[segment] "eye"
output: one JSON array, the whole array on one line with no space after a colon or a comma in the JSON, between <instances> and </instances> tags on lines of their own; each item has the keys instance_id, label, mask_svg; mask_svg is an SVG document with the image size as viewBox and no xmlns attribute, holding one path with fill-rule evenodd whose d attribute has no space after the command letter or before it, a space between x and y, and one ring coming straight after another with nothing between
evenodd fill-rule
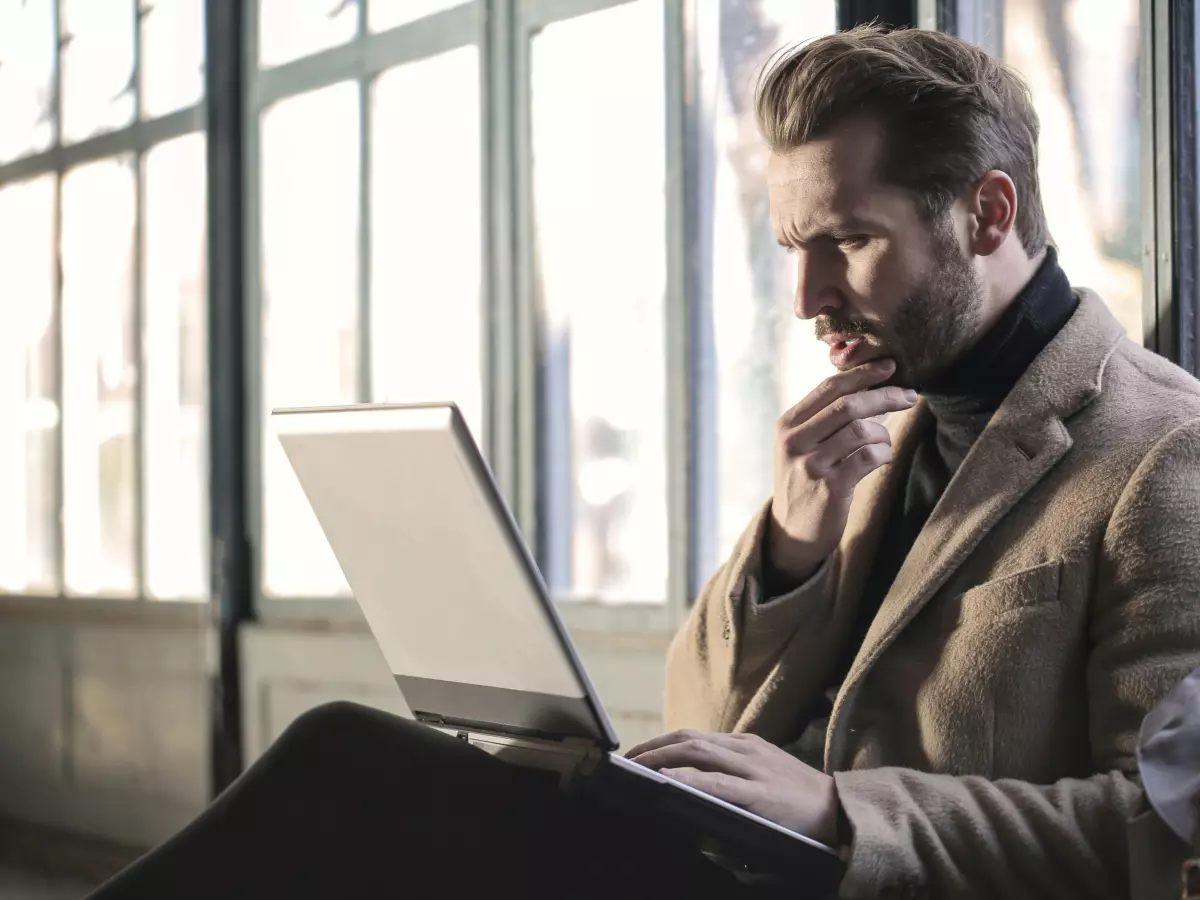
<instances>
[{"instance_id":1,"label":"eye","mask_svg":"<svg viewBox=\"0 0 1200 900\"><path fill-rule=\"evenodd\" d=\"M862 248L868 243L869 237L865 235L848 235L837 238L837 243L840 248L853 250Z\"/></svg>"}]
</instances>

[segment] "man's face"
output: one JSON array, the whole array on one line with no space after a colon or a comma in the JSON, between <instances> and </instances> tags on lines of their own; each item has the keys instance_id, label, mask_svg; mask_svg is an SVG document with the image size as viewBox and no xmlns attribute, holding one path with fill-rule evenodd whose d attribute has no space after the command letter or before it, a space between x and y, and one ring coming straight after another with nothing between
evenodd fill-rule
<instances>
[{"instance_id":1,"label":"man's face","mask_svg":"<svg viewBox=\"0 0 1200 900\"><path fill-rule=\"evenodd\" d=\"M873 359L891 357L897 365L890 382L920 390L962 354L978 334L985 296L978 274L962 249L953 210L932 225L922 218L912 193L881 183L876 174L885 143L882 128L874 121L860 118L841 125L827 136L785 153L772 154L767 174L773 224L779 242L795 254L799 274L794 313L801 319L816 318L816 335L830 345L830 359L839 370L849 369Z\"/></svg>"}]
</instances>

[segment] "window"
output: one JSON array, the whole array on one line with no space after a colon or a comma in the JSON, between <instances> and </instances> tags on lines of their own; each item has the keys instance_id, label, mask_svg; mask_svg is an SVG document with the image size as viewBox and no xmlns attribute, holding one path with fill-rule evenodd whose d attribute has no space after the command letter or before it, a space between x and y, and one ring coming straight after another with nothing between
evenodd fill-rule
<instances>
[{"instance_id":1,"label":"window","mask_svg":"<svg viewBox=\"0 0 1200 900\"><path fill-rule=\"evenodd\" d=\"M260 65L279 69L257 77L252 191L258 214L256 246L252 248L261 336L260 444L261 448L261 596L266 599L322 601L349 597L348 584L268 423L271 410L281 407L443 399L457 402L477 438L484 443L483 170L481 4L439 0L368 3L369 23L356 3L259 0L258 9ZM395 39L422 33L422 41Z\"/></svg>"},{"instance_id":2,"label":"window","mask_svg":"<svg viewBox=\"0 0 1200 900\"><path fill-rule=\"evenodd\" d=\"M142 117L149 118L165 114L199 102L203 91L203 34L204 0L141 0L141 46L142 60L139 84L141 93Z\"/></svg>"},{"instance_id":3,"label":"window","mask_svg":"<svg viewBox=\"0 0 1200 900\"><path fill-rule=\"evenodd\" d=\"M0 163L47 149L53 141L54 114L53 110L55 47L53 0L0 0L0 123Z\"/></svg>"},{"instance_id":4,"label":"window","mask_svg":"<svg viewBox=\"0 0 1200 900\"><path fill-rule=\"evenodd\" d=\"M1142 342L1142 258L1139 84L1139 2L1124 0L1105 5L1102 16L1085 0L1003 0L1003 57L1027 79L1041 124L1039 176L1049 227L1063 266L1074 284L1097 290L1134 340Z\"/></svg>"},{"instance_id":5,"label":"window","mask_svg":"<svg viewBox=\"0 0 1200 900\"><path fill-rule=\"evenodd\" d=\"M134 258L136 215L133 159L126 157L89 163L65 174L62 186L63 443L65 586L68 593L131 595L137 590L137 473L136 446L138 375Z\"/></svg>"},{"instance_id":6,"label":"window","mask_svg":"<svg viewBox=\"0 0 1200 900\"><path fill-rule=\"evenodd\" d=\"M830 0L778 1L758 4L721 0L700 23L701 115L711 123L711 170L704 177L712 179L709 279L699 313L703 338L696 351L716 376L700 385L699 446L698 580L703 580L728 556L734 543L772 493L774 426L778 418L832 371L825 348L814 339L812 323L794 319L795 271L791 261L778 247L771 223L765 176L768 154L759 132L753 106L754 84L763 62L778 50L836 30L836 7Z\"/></svg>"},{"instance_id":7,"label":"window","mask_svg":"<svg viewBox=\"0 0 1200 900\"><path fill-rule=\"evenodd\" d=\"M62 104L61 132L64 141L76 141L129 124L135 113L134 5L128 0L60 0L60 53Z\"/></svg>"},{"instance_id":8,"label":"window","mask_svg":"<svg viewBox=\"0 0 1200 900\"><path fill-rule=\"evenodd\" d=\"M354 84L343 83L279 102L262 116L262 269L264 413L283 406L352 403L358 401L358 200L359 124L358 93ZM344 578L278 442L265 430L263 585L267 593L295 596L331 596L347 592Z\"/></svg>"},{"instance_id":9,"label":"window","mask_svg":"<svg viewBox=\"0 0 1200 900\"><path fill-rule=\"evenodd\" d=\"M203 599L208 591L207 382L204 140L195 123L203 85L203 3L197 0L0 0L0 365L0 592L88 597Z\"/></svg>"},{"instance_id":10,"label":"window","mask_svg":"<svg viewBox=\"0 0 1200 900\"><path fill-rule=\"evenodd\" d=\"M532 38L531 88L536 300L544 320L541 386L543 570L555 594L612 600L661 600L667 595L665 320L665 113L663 8L661 0L640 0L550 25ZM621 46L621 64L614 67L610 49Z\"/></svg>"},{"instance_id":11,"label":"window","mask_svg":"<svg viewBox=\"0 0 1200 900\"><path fill-rule=\"evenodd\" d=\"M194 133L153 147L143 158L143 186L142 321L145 393L142 417L145 503L146 592L158 598L203 597L208 581L207 491L203 488L208 481L207 410L205 139Z\"/></svg>"},{"instance_id":12,"label":"window","mask_svg":"<svg viewBox=\"0 0 1200 900\"><path fill-rule=\"evenodd\" d=\"M417 21L438 12L445 11L461 5L467 0L370 0L368 7L370 20L369 24L372 31L380 31Z\"/></svg>"},{"instance_id":13,"label":"window","mask_svg":"<svg viewBox=\"0 0 1200 900\"><path fill-rule=\"evenodd\" d=\"M347 42L355 35L358 25L359 3L342 0L259 0L259 61L261 66L268 67L288 62Z\"/></svg>"},{"instance_id":14,"label":"window","mask_svg":"<svg viewBox=\"0 0 1200 900\"><path fill-rule=\"evenodd\" d=\"M391 69L379 76L372 87L371 256L371 394L376 401L447 399L456 401L477 439L482 439L481 175L480 92L478 50L473 45Z\"/></svg>"},{"instance_id":15,"label":"window","mask_svg":"<svg viewBox=\"0 0 1200 900\"><path fill-rule=\"evenodd\" d=\"M60 415L58 400L55 295L54 221L57 188L52 176L44 175L29 181L16 183L0 188L0 498L0 592L51 593L58 591L57 482Z\"/></svg>"}]
</instances>

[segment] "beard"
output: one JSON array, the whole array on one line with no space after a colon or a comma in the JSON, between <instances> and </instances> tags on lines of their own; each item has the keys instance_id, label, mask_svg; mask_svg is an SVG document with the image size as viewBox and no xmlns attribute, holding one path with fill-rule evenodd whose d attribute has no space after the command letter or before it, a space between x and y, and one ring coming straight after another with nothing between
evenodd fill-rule
<instances>
[{"instance_id":1,"label":"beard","mask_svg":"<svg viewBox=\"0 0 1200 900\"><path fill-rule=\"evenodd\" d=\"M892 358L896 365L893 375L882 383L923 391L964 354L978 334L985 299L982 285L969 259L963 254L947 217L934 225L932 232L932 267L923 281L912 289L886 323L871 321L857 316L834 313L820 315L816 321L816 336L822 338L831 334L860 335L880 349L875 358Z\"/></svg>"}]
</instances>

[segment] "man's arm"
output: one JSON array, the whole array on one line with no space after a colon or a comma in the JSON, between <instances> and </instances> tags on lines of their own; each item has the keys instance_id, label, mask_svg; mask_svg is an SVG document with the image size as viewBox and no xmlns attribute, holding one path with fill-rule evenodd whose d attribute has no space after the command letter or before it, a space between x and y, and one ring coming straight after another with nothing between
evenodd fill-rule
<instances>
[{"instance_id":1,"label":"man's arm","mask_svg":"<svg viewBox=\"0 0 1200 900\"><path fill-rule=\"evenodd\" d=\"M823 690L841 640L830 640L845 623L834 623L833 587L837 579L838 545L845 528L855 488L864 477L891 460L891 434L874 418L913 407L917 394L894 387L874 387L895 372L894 361L883 358L831 376L780 417L776 427L772 500L740 539L729 560L703 589L684 628L675 638L668 654L666 700L669 722L717 730L734 730L741 712L785 653L803 653L802 676L813 681L791 687L796 696ZM763 596L764 553L769 554L774 584L800 585L776 597Z\"/></svg>"},{"instance_id":2,"label":"man's arm","mask_svg":"<svg viewBox=\"0 0 1200 900\"><path fill-rule=\"evenodd\" d=\"M813 688L833 662L833 647L841 644L828 638L833 619L833 589L838 556L836 550L805 583L778 597L764 598L762 571L765 533L770 515L769 503L742 536L730 557L700 593L687 622L674 639L668 652L666 674L666 705L669 729L686 726L717 731L733 731L738 717L784 653L796 641L801 641L815 675Z\"/></svg>"},{"instance_id":3,"label":"man's arm","mask_svg":"<svg viewBox=\"0 0 1200 900\"><path fill-rule=\"evenodd\" d=\"M1087 673L1094 776L1044 786L883 768L835 774L839 800L854 831L844 896L875 896L884 886L909 884L938 896L1127 896L1129 887L1126 821L1144 811L1144 801L1136 777L1136 746L1141 720L1200 660L1200 424L1192 423L1169 434L1148 454L1123 490L1104 537L1090 620L1091 653Z\"/></svg>"}]
</instances>

